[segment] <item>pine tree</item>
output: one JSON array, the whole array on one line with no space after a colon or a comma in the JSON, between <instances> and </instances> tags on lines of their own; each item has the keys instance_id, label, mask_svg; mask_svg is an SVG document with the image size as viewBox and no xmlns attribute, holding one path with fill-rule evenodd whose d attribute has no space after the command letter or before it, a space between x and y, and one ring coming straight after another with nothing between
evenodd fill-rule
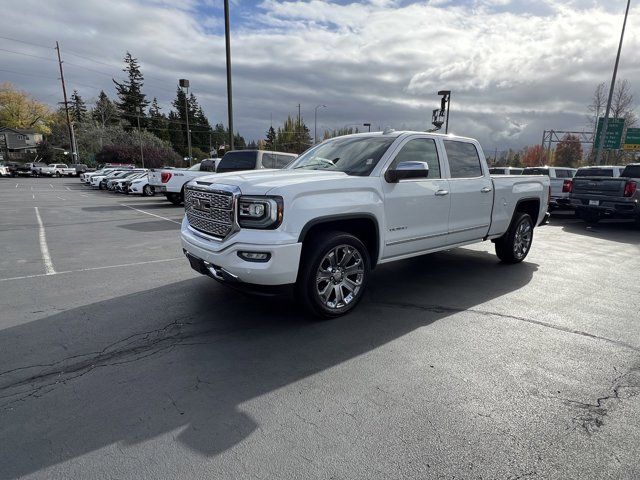
<instances>
[{"instance_id":1,"label":"pine tree","mask_svg":"<svg viewBox=\"0 0 640 480\"><path fill-rule=\"evenodd\" d=\"M270 127L268 131L267 131L265 144L265 148L271 150L276 150L276 132L272 125Z\"/></svg>"},{"instance_id":2,"label":"pine tree","mask_svg":"<svg viewBox=\"0 0 640 480\"><path fill-rule=\"evenodd\" d=\"M112 101L108 97L102 89L91 113L94 120L99 126L103 127L117 123L117 109Z\"/></svg>"},{"instance_id":3,"label":"pine tree","mask_svg":"<svg viewBox=\"0 0 640 480\"><path fill-rule=\"evenodd\" d=\"M167 118L161 111L161 107L159 107L156 96L154 97L148 112L149 119L148 122L148 129L155 135L162 140L166 141L170 141L170 135Z\"/></svg>"},{"instance_id":4,"label":"pine tree","mask_svg":"<svg viewBox=\"0 0 640 480\"><path fill-rule=\"evenodd\" d=\"M77 90L74 89L71 98L71 113L73 118L76 123L81 124L86 120L87 108L85 103L80 95Z\"/></svg>"},{"instance_id":5,"label":"pine tree","mask_svg":"<svg viewBox=\"0 0 640 480\"><path fill-rule=\"evenodd\" d=\"M127 52L124 59L125 65L124 72L127 73L128 79L121 83L113 79L119 100L115 103L121 115L131 125L135 124L138 113L138 108L142 113L142 117L149 103L142 91L144 78L141 72L137 59Z\"/></svg>"},{"instance_id":6,"label":"pine tree","mask_svg":"<svg viewBox=\"0 0 640 480\"><path fill-rule=\"evenodd\" d=\"M276 136L276 142L278 150L286 152L301 153L307 149L312 143L309 129L304 123L302 119L295 119L290 116L288 116L283 126L278 128Z\"/></svg>"}]
</instances>

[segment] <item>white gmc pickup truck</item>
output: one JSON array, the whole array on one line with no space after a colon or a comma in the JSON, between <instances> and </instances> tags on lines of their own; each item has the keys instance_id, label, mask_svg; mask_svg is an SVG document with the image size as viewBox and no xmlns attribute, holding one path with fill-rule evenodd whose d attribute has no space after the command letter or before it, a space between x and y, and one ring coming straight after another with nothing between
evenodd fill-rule
<instances>
[{"instance_id":1,"label":"white gmc pickup truck","mask_svg":"<svg viewBox=\"0 0 640 480\"><path fill-rule=\"evenodd\" d=\"M284 170L265 170L218 174L193 180L185 188L185 215L181 228L182 247L193 269L221 282L249 289L266 291L293 284L296 296L308 310L321 317L337 317L353 309L362 297L372 270L376 265L492 239L498 257L505 263L521 263L531 248L534 228L547 218L550 178L541 176L491 176L479 143L473 139L439 134L387 131L345 136L327 140L307 151Z\"/></svg>"}]
</instances>

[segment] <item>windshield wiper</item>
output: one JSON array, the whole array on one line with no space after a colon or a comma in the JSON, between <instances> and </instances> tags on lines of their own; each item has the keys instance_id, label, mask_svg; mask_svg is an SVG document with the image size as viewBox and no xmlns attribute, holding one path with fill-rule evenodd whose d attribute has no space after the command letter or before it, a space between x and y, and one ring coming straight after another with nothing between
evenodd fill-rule
<instances>
[{"instance_id":1,"label":"windshield wiper","mask_svg":"<svg viewBox=\"0 0 640 480\"><path fill-rule=\"evenodd\" d=\"M327 159L323 159L320 161L313 163L302 165L301 165L294 167L294 169L298 169L308 167L320 166L324 166L325 168L329 168L335 166L335 162L336 162L341 158L339 157L334 158L336 159L331 160Z\"/></svg>"}]
</instances>

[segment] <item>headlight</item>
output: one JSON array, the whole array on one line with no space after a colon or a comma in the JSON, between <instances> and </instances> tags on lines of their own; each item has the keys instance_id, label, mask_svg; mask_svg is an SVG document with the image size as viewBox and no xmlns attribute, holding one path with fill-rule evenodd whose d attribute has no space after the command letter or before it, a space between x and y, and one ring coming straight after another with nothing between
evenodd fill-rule
<instances>
[{"instance_id":1,"label":"headlight","mask_svg":"<svg viewBox=\"0 0 640 480\"><path fill-rule=\"evenodd\" d=\"M275 229L282 223L283 213L283 201L281 197L254 197L244 196L239 198L238 205L238 222L240 226L244 228L265 229Z\"/></svg>"}]
</instances>

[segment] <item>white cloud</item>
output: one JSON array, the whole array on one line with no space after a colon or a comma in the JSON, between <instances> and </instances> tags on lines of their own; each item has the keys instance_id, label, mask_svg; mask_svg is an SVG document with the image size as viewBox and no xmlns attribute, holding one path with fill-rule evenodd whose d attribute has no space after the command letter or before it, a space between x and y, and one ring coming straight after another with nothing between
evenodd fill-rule
<instances>
[{"instance_id":1,"label":"white cloud","mask_svg":"<svg viewBox=\"0 0 640 480\"><path fill-rule=\"evenodd\" d=\"M385 0L340 5L321 0L280 2L265 0L258 9L250 12L242 2L236 8L244 13L242 22L232 24L235 125L247 138L259 138L268 127L271 113L277 124L301 102L307 121L313 118L313 107L321 102L329 107L319 112L322 124L333 127L355 122L428 129L432 109L438 105L437 89L452 89L452 131L479 138L488 146L510 147L539 142L544 128L575 129L583 126L586 107L595 84L609 79L619 35L623 6L619 0L598 7L587 1L562 2L549 0L533 4L517 0L483 0L462 5L452 1L436 0L407 5ZM40 11L29 20L29 42L52 44L57 37L66 48L113 65L112 69L67 56L67 61L118 74L124 52L129 50L140 59L147 81L146 92L169 105L178 78L188 77L213 122L226 121L224 41L219 7L201 13L207 2L190 1L175 8L169 1L84 0L69 8L69 2L26 0L10 2L3 12L3 35L24 39L24 9ZM640 49L637 6L630 15L619 76L633 81L640 78L640 59L633 53ZM110 78L68 65L67 78L87 97L94 97L101 87L111 91ZM3 68L56 77L55 64L0 53ZM38 95L55 95L56 84L41 78L12 76L0 72L1 78L22 84ZM11 47L38 54L43 51L13 43ZM69 26L69 11L73 11L73 27Z\"/></svg>"}]
</instances>

